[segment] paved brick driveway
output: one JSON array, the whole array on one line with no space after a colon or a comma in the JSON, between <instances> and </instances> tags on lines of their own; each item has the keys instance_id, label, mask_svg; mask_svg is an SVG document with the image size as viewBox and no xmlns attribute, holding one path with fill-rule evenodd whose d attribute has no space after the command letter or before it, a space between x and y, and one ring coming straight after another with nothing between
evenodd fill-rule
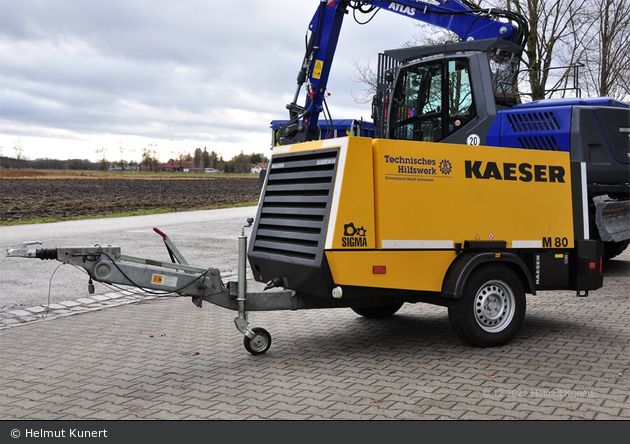
<instances>
[{"instance_id":1,"label":"paved brick driveway","mask_svg":"<svg viewBox=\"0 0 630 444\"><path fill-rule=\"evenodd\" d=\"M571 292L545 292L529 299L524 326L515 340L505 347L479 350L462 344L452 331L444 308L421 304L405 305L397 315L387 320L366 320L346 309L287 312L250 313L250 324L268 329L274 340L267 354L254 357L246 352L233 322L236 313L209 304L197 309L188 298L150 299L85 310L70 306L64 314L37 323L37 313L24 322L8 322L0 332L2 355L0 362L0 414L4 420L151 419L346 419L357 420L410 419L587 419L606 420L630 418L629 342L630 336L629 272L630 255L628 251L609 265L603 288L582 299ZM0 313L2 319L20 319L17 315Z\"/></svg>"}]
</instances>

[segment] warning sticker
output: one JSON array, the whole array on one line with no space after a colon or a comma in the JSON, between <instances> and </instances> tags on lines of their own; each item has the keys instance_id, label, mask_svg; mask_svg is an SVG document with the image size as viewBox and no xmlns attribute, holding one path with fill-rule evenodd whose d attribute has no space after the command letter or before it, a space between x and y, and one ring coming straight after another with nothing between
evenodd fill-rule
<instances>
[{"instance_id":1,"label":"warning sticker","mask_svg":"<svg viewBox=\"0 0 630 444\"><path fill-rule=\"evenodd\" d=\"M316 60L315 63L312 77L316 79L320 79L323 66L323 61L319 60Z\"/></svg>"},{"instance_id":2,"label":"warning sticker","mask_svg":"<svg viewBox=\"0 0 630 444\"><path fill-rule=\"evenodd\" d=\"M153 274L151 282L157 285L161 285L171 287L176 287L177 285L177 277L157 274Z\"/></svg>"}]
</instances>

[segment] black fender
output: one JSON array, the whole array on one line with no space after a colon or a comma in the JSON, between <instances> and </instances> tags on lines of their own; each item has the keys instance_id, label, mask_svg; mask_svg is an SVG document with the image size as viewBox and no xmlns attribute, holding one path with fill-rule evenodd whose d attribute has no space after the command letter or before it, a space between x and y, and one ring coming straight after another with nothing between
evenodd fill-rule
<instances>
[{"instance_id":1,"label":"black fender","mask_svg":"<svg viewBox=\"0 0 630 444\"><path fill-rule=\"evenodd\" d=\"M520 257L512 253L502 252L487 252L465 252L459 255L451 264L445 275L442 285L442 296L449 298L460 298L464 289L466 282L473 271L479 266L486 263L504 263L514 270L522 282L525 292L530 294L535 295L536 291L533 278L527 267Z\"/></svg>"}]
</instances>

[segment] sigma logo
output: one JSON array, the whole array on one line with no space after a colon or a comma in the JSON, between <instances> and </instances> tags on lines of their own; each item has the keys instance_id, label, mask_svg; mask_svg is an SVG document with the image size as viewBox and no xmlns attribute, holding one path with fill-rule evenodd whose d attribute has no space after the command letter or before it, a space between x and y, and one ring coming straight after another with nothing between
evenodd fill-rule
<instances>
[{"instance_id":1,"label":"sigma logo","mask_svg":"<svg viewBox=\"0 0 630 444\"><path fill-rule=\"evenodd\" d=\"M415 16L416 9L408 6L404 6L400 4L395 2L391 2L388 8L389 9L402 14L406 14L410 16Z\"/></svg>"},{"instance_id":2,"label":"sigma logo","mask_svg":"<svg viewBox=\"0 0 630 444\"><path fill-rule=\"evenodd\" d=\"M365 228L362 225L360 228L356 228L353 222L348 224L344 224L344 235L342 239L342 247L367 247L366 232Z\"/></svg>"}]
</instances>

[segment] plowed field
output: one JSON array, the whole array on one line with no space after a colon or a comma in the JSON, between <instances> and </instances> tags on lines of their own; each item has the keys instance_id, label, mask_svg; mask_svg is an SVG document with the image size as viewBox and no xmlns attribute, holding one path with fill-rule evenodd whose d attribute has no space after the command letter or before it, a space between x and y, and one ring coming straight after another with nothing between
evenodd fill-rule
<instances>
[{"instance_id":1,"label":"plowed field","mask_svg":"<svg viewBox=\"0 0 630 444\"><path fill-rule=\"evenodd\" d=\"M178 211L188 209L227 205L258 201L260 190L258 177L215 176L210 178L166 179L76 178L0 178L0 221L16 221L43 218L64 218L76 216L103 215L142 210L163 209Z\"/></svg>"}]
</instances>

